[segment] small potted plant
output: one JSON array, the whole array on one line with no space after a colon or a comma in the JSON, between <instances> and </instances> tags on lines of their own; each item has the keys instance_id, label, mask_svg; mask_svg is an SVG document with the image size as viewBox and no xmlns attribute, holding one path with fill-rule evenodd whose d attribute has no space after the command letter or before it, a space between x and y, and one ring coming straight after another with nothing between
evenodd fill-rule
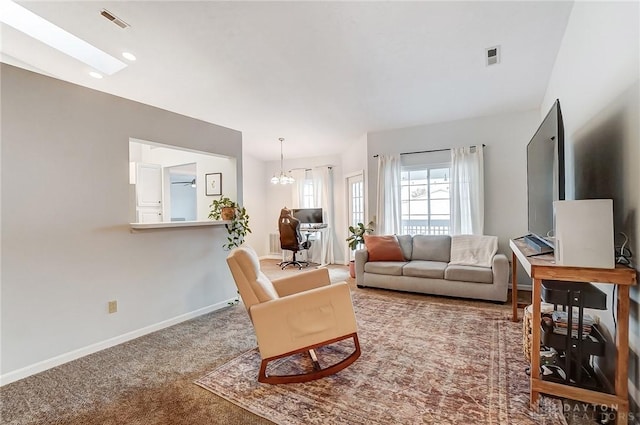
<instances>
[{"instance_id":1,"label":"small potted plant","mask_svg":"<svg viewBox=\"0 0 640 425\"><path fill-rule=\"evenodd\" d=\"M370 221L366 226L362 223L357 223L356 226L349 226L349 230L350 236L346 240L350 249L354 251L360 247L364 244L364 235L373 232L373 221ZM355 263L353 259L349 262L349 269L350 275L353 279L355 276Z\"/></svg>"},{"instance_id":2,"label":"small potted plant","mask_svg":"<svg viewBox=\"0 0 640 425\"><path fill-rule=\"evenodd\" d=\"M240 207L237 203L231 200L227 197L222 197L218 200L214 200L211 204L209 218L215 220L226 220L230 222L225 224L228 234L227 243L223 244L223 249L230 250L243 244L246 234L251 232L249 225L249 216L244 207Z\"/></svg>"}]
</instances>

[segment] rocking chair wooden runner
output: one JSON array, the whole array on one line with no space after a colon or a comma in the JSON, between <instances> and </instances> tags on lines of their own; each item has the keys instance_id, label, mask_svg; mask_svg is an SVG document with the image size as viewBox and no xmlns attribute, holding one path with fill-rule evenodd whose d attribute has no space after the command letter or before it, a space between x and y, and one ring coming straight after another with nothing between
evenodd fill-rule
<instances>
[{"instance_id":1,"label":"rocking chair wooden runner","mask_svg":"<svg viewBox=\"0 0 640 425\"><path fill-rule=\"evenodd\" d=\"M334 374L352 364L361 354L357 333L357 326L349 288L346 282L331 284L327 269L317 269L270 281L261 270L257 255L252 248L245 246L235 249L229 254L227 261L241 297L253 324L262 360L258 377L259 382L274 384L306 382ZM292 375L267 375L267 366L270 361L308 351L314 365L314 371L305 373ZM353 339L354 351L341 361L325 368L321 368L314 349L346 339Z\"/></svg>"}]
</instances>

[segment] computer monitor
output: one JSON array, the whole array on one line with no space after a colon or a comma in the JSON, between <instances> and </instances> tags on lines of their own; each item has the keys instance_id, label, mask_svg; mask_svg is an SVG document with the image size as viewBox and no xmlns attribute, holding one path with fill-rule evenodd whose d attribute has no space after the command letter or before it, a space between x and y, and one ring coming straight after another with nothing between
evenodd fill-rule
<instances>
[{"instance_id":1,"label":"computer monitor","mask_svg":"<svg viewBox=\"0 0 640 425\"><path fill-rule=\"evenodd\" d=\"M300 223L307 224L323 224L323 213L322 208L304 208L302 209L293 209L292 212L293 216L298 219Z\"/></svg>"}]
</instances>

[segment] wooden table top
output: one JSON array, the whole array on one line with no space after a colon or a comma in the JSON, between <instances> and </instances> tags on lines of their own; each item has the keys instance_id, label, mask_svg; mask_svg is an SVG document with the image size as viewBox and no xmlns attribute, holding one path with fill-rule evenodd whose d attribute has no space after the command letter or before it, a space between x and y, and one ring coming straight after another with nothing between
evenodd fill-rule
<instances>
[{"instance_id":1,"label":"wooden table top","mask_svg":"<svg viewBox=\"0 0 640 425\"><path fill-rule=\"evenodd\" d=\"M589 282L608 283L631 286L636 285L638 272L634 269L626 266L617 264L614 269L566 266L556 264L554 254L552 253L542 255L530 256L537 253L523 239L511 239L510 246L513 252L518 258L527 272L532 278L541 279L568 280L582 282Z\"/></svg>"}]
</instances>

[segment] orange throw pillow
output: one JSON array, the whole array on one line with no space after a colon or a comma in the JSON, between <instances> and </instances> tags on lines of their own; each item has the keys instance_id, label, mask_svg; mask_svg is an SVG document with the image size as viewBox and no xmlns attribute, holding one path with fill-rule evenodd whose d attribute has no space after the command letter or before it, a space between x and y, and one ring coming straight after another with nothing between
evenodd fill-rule
<instances>
[{"instance_id":1,"label":"orange throw pillow","mask_svg":"<svg viewBox=\"0 0 640 425\"><path fill-rule=\"evenodd\" d=\"M368 261L406 261L403 254L396 236L394 235L382 236L368 235L364 235L365 246L368 252Z\"/></svg>"}]
</instances>

